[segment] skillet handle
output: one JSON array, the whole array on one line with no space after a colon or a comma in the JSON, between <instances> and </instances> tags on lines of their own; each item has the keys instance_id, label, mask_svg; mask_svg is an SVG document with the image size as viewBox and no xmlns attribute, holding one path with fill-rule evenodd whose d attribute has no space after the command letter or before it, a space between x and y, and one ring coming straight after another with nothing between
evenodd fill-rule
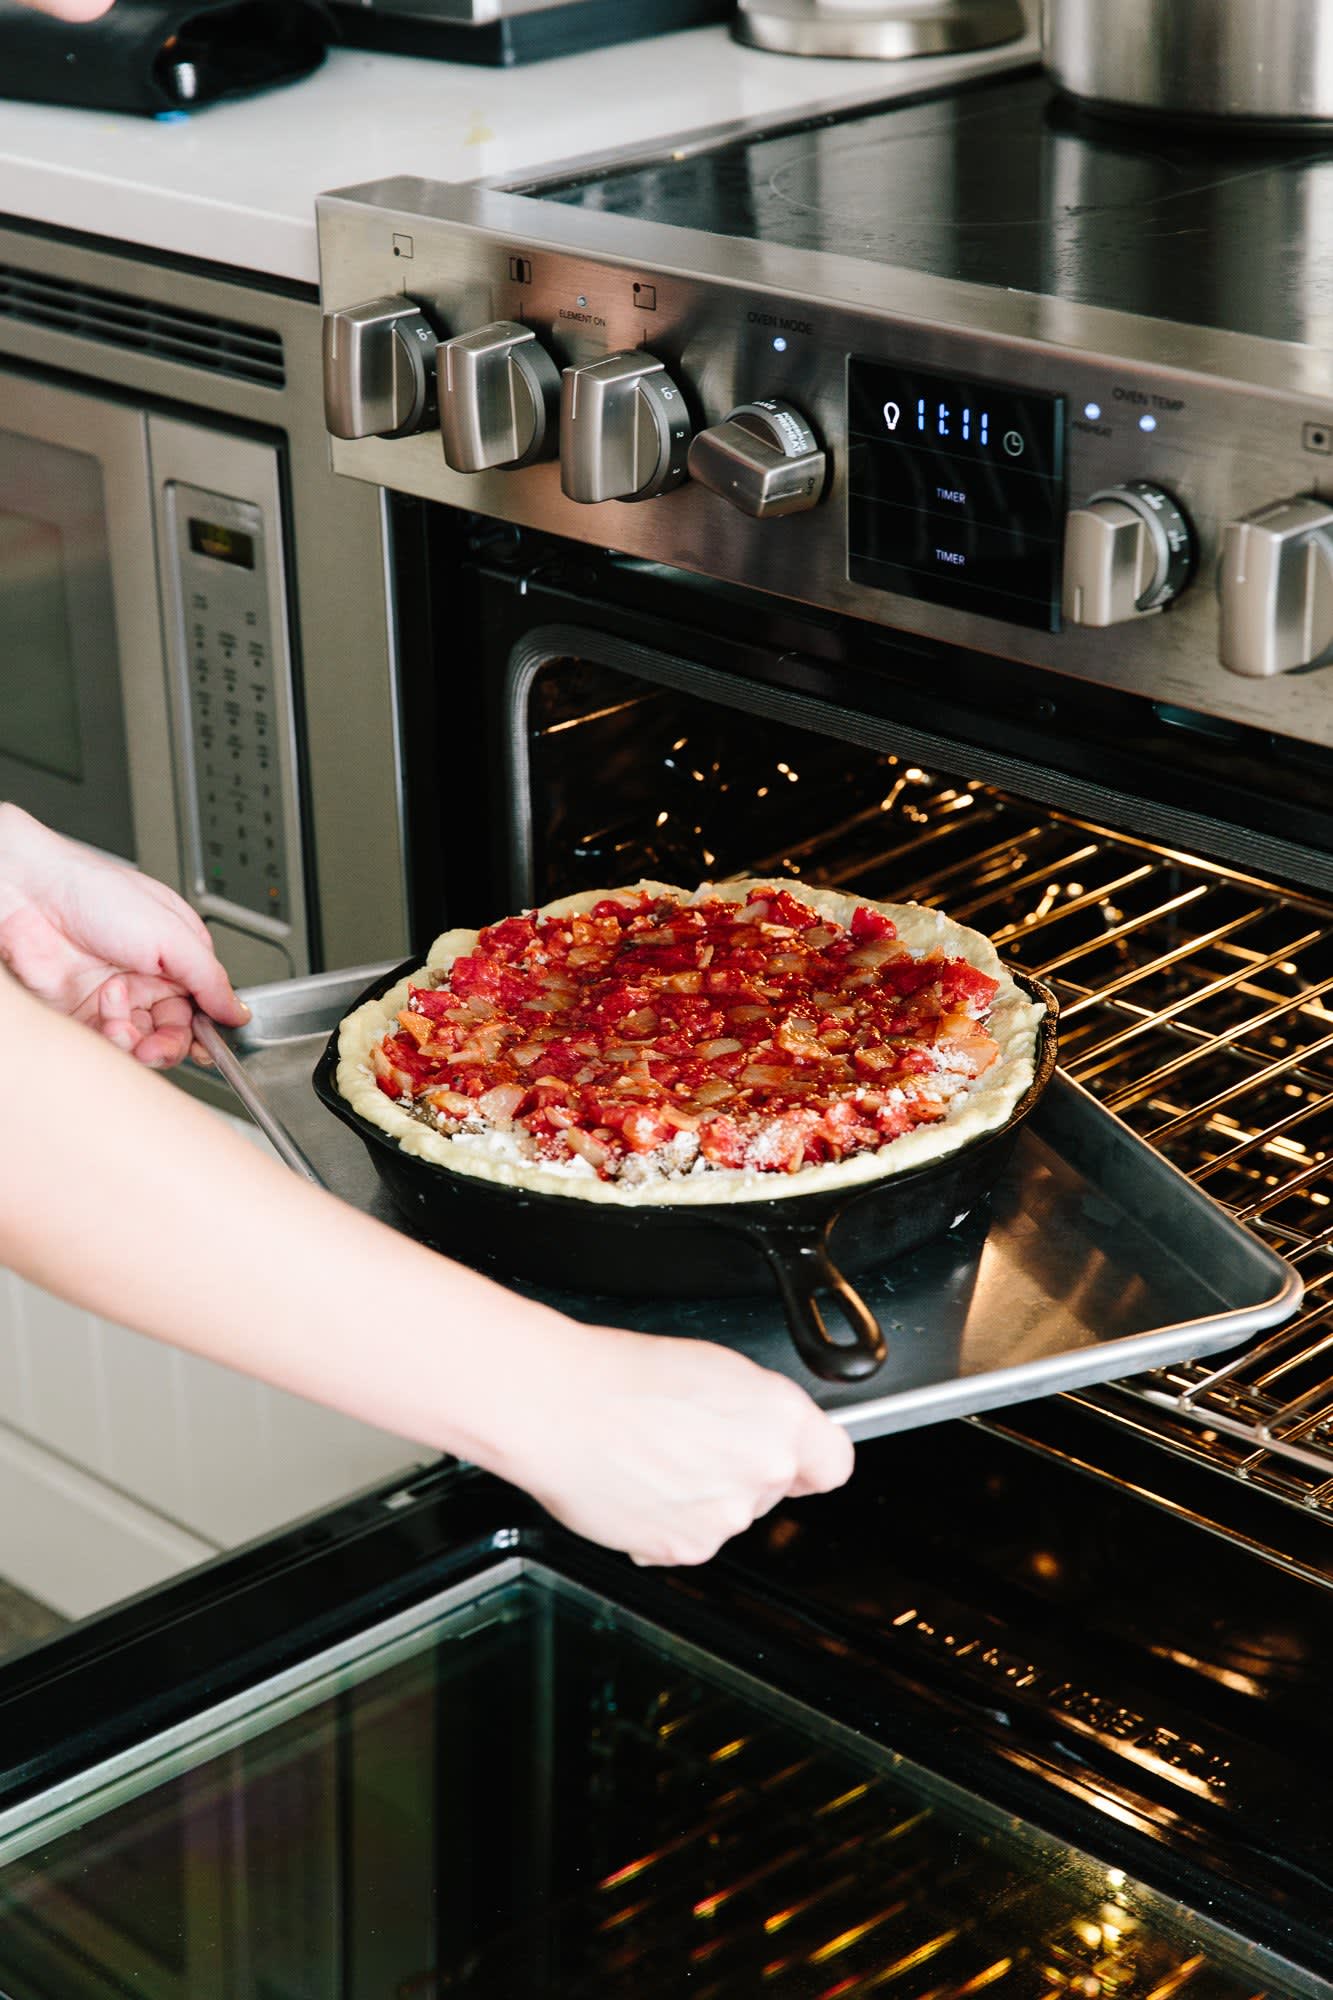
<instances>
[{"instance_id":1,"label":"skillet handle","mask_svg":"<svg viewBox=\"0 0 1333 2000\"><path fill-rule=\"evenodd\" d=\"M777 1281L793 1342L808 1367L822 1379L847 1382L861 1380L875 1372L887 1356L886 1340L873 1311L834 1262L827 1245L828 1228L811 1235L755 1229L744 1231L763 1253ZM852 1333L852 1340L835 1339L828 1327L817 1295L822 1291L832 1293Z\"/></svg>"}]
</instances>

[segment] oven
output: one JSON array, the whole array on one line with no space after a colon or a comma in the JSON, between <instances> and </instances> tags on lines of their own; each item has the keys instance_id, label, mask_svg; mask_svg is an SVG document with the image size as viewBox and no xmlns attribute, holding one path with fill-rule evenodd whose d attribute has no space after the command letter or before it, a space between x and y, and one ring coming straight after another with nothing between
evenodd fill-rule
<instances>
[{"instance_id":1,"label":"oven","mask_svg":"<svg viewBox=\"0 0 1333 2000\"><path fill-rule=\"evenodd\" d=\"M1321 1787L1333 1583L1333 1243L1327 1172L1333 991L1329 720L1321 520L1333 391L1319 347L1320 272L1306 267L1282 324L1264 260L1284 253L1253 230L1251 266L1182 275L1180 214L1317 212L1320 163L1254 154L1232 166L1078 132L1033 78L538 189L541 199L401 181L329 197L320 206L332 460L350 490L395 496L391 569L399 602L415 608L400 687L409 842L439 876L418 898L418 942L519 904L645 875L684 881L755 870L939 905L994 938L1061 997L1061 1062L1100 1101L1296 1266L1306 1300L1296 1318L1215 1361L1174 1365L859 1446L848 1488L776 1511L697 1573L640 1572L558 1530L521 1496L463 1466L390 1486L0 1666L0 1954L14 1998L121 1991L133 1978L164 1993L708 1997L1324 1994L1333 1978L1333 1849ZM1105 210L1115 257L1077 241L1078 191L1113 182L1122 153L1130 193ZM895 216L895 263L848 205ZM844 218L838 249L808 240L812 216ZM989 198L1008 211L968 238L958 223ZM1146 317L1136 285L1190 309Z\"/></svg>"},{"instance_id":2,"label":"oven","mask_svg":"<svg viewBox=\"0 0 1333 2000\"><path fill-rule=\"evenodd\" d=\"M1195 1860L1244 1874L1258 1846L1320 1876L1323 1836L1261 1804L1209 1721L1215 1696L1271 1723L1250 1772L1262 1789L1310 1737L1275 1685L1296 1685L1327 1624L1333 1460L1328 1147L1333 823L1327 683L1333 382L1319 330L1327 304L1312 232L1330 170L1311 152L1174 145L1085 120L1026 75L906 106L646 159L513 193L389 181L320 202L326 391L340 472L420 499L446 612L428 677L449 778L430 835L457 866L450 922L638 877L689 882L755 870L947 908L1059 993L1065 1070L1301 1272L1304 1307L1243 1349L862 1448L865 1506L820 1540L819 1513L772 1531L752 1581L787 1534L806 1552L786 1607L819 1623L832 1597L946 1707L964 1689L1016 1762L1123 1826L1112 1768L1171 1767L1166 1791L1147 1812L1166 1882L1184 1883ZM366 400L386 312L417 314L435 351L438 418ZM1240 1925L1327 1972L1325 1891L1308 1938L1291 1896L1276 1888ZM886 1954L831 1992L954 1991ZM1078 1762L1120 1745L1085 1783L1014 1743L1032 1727ZM1300 1631L1260 1607L1278 1577L1301 1596ZM1134 1677L1150 1658L1180 1680L1148 1697ZM928 1546L903 1552L899 1509Z\"/></svg>"},{"instance_id":3,"label":"oven","mask_svg":"<svg viewBox=\"0 0 1333 2000\"><path fill-rule=\"evenodd\" d=\"M1144 316L1152 271L1174 312L1189 309L1168 251L1183 194L1210 241L1222 219L1234 228L1272 200L1304 215L1324 196L1327 167L1307 158L1180 153L1144 248L1094 283L1093 239L1076 259L1069 197L1110 218L1107 255L1124 257L1126 208L1153 216L1144 150L1132 137L1072 127L1044 82L1021 76L812 131L548 183L538 198L395 181L321 202L326 392L342 472L418 496L440 611L419 733L439 744L449 779L422 840L446 857L449 922L484 922L494 912L638 877L691 882L753 871L937 905L990 934L1013 965L1050 982L1061 1000L1061 1065L1114 1112L1299 1268L1307 1289L1296 1319L1240 1356L1034 1405L1003 1421L1035 1442L1067 1419L1150 1437L1302 1510L1328 1502L1332 1452L1326 1153L1333 832L1322 666L1333 627L1312 607L1331 569L1323 528L1289 534L1282 496L1319 517L1332 490L1333 392L1326 354L1290 335L1314 333L1314 270L1276 300L1232 274L1228 240L1198 281L1195 327ZM373 435L376 343L410 307L438 345L439 414ZM899 179L891 274L872 261L885 157ZM811 250L812 218L863 259ZM761 480L809 469L770 509ZM961 230L999 177L973 246ZM1042 211L1037 250L1013 220ZM1007 258L1031 290L999 289Z\"/></svg>"}]
</instances>

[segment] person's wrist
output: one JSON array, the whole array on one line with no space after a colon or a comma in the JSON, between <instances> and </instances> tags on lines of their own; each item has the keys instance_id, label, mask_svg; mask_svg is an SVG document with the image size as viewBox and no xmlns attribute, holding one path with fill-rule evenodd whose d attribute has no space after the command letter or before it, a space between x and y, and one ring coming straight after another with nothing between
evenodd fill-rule
<instances>
[{"instance_id":1,"label":"person's wrist","mask_svg":"<svg viewBox=\"0 0 1333 2000\"><path fill-rule=\"evenodd\" d=\"M457 1414L464 1418L467 1437L463 1456L508 1482L526 1486L532 1467L544 1457L544 1442L554 1426L568 1427L597 1396L602 1385L598 1343L602 1330L589 1328L548 1307L507 1294L498 1317L478 1315L474 1354L479 1376L477 1392Z\"/></svg>"},{"instance_id":2,"label":"person's wrist","mask_svg":"<svg viewBox=\"0 0 1333 2000\"><path fill-rule=\"evenodd\" d=\"M0 803L0 925L32 901L44 872L43 859L57 838L20 807L6 801Z\"/></svg>"},{"instance_id":3,"label":"person's wrist","mask_svg":"<svg viewBox=\"0 0 1333 2000\"><path fill-rule=\"evenodd\" d=\"M28 891L34 879L44 873L50 856L59 844L59 837L19 806L9 801L0 801L0 879Z\"/></svg>"}]
</instances>

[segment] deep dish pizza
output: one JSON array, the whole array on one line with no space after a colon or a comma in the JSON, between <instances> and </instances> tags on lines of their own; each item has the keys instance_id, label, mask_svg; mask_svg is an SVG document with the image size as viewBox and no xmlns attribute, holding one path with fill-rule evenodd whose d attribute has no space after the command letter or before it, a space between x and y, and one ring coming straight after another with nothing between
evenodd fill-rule
<instances>
[{"instance_id":1,"label":"deep dish pizza","mask_svg":"<svg viewBox=\"0 0 1333 2000\"><path fill-rule=\"evenodd\" d=\"M635 1203L700 1203L779 1196L874 1179L922 1164L1005 1122L1033 1079L1040 1006L1020 990L984 936L922 906L884 904L800 884L751 880L684 890L652 882L572 896L481 930L446 932L431 949L426 966L346 1018L340 1030L337 1088L352 1107L414 1154L469 1175L567 1196Z\"/></svg>"}]
</instances>

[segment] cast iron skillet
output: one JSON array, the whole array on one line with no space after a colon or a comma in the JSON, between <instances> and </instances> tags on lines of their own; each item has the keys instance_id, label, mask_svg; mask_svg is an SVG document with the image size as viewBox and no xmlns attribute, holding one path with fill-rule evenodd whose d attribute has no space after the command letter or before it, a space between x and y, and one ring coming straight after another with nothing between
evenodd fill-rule
<instances>
[{"instance_id":1,"label":"cast iron skillet","mask_svg":"<svg viewBox=\"0 0 1333 2000\"><path fill-rule=\"evenodd\" d=\"M885 1340L876 1318L845 1275L899 1258L954 1225L989 1191L1055 1068L1057 1000L1048 986L1017 972L1019 987L1047 1007L1038 1031L1035 1079L1005 1124L926 1165L856 1187L763 1200L674 1207L623 1207L492 1183L404 1152L393 1137L356 1113L335 1088L338 1032L333 1033L313 1073L314 1088L323 1103L361 1138L389 1195L421 1239L470 1265L560 1289L625 1296L720 1296L759 1292L776 1280L795 1347L809 1368L825 1380L854 1381L872 1374L886 1356ZM422 964L414 957L372 983L352 1006L378 998ZM834 1295L853 1337L837 1340L829 1330L818 1298L821 1291ZM836 1230L836 1262L828 1241Z\"/></svg>"}]
</instances>

